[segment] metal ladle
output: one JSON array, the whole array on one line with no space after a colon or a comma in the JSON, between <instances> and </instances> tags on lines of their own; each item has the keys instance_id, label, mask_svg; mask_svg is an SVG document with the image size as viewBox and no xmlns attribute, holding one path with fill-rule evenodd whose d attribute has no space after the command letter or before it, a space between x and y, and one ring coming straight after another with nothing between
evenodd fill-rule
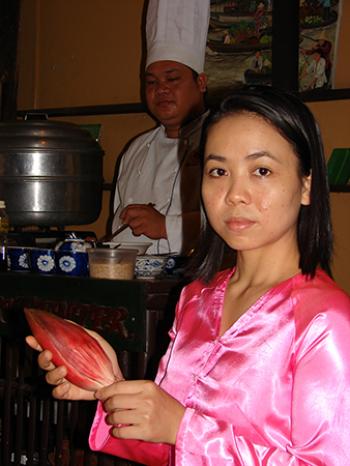
<instances>
[{"instance_id":1,"label":"metal ladle","mask_svg":"<svg viewBox=\"0 0 350 466\"><path fill-rule=\"evenodd\" d=\"M104 243L109 243L120 233L125 230L128 226L127 224L121 224L123 225L119 226L115 232L109 235L104 237L95 244L98 246L103 247ZM115 249L121 245L121 243L116 243L114 247L113 245L113 249Z\"/></svg>"}]
</instances>

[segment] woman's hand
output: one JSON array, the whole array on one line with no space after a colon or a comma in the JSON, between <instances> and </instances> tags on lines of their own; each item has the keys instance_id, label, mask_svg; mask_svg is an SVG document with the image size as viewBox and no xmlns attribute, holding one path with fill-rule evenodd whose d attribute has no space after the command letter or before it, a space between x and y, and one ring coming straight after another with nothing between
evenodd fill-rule
<instances>
[{"instance_id":1,"label":"woman's hand","mask_svg":"<svg viewBox=\"0 0 350 466\"><path fill-rule=\"evenodd\" d=\"M114 426L112 430L112 435L118 438L129 439L138 439L148 441L175 444L178 429L185 411L184 406L153 382L144 380L136 381L122 381L101 389L96 392L96 398L102 401L104 408L107 413L106 420L107 424Z\"/></svg>"},{"instance_id":2,"label":"woman's hand","mask_svg":"<svg viewBox=\"0 0 350 466\"><path fill-rule=\"evenodd\" d=\"M31 348L40 352L38 359L39 367L47 372L45 377L48 384L56 386L51 393L56 399L76 400L95 400L95 392L83 389L66 380L67 370L65 366L55 366L52 361L52 352L43 349L33 335L31 335L26 337L26 342ZM85 329L88 333L96 339L102 347L112 362L113 371L117 379L123 379L123 376L120 370L115 352L111 346L97 333L91 330Z\"/></svg>"}]
</instances>

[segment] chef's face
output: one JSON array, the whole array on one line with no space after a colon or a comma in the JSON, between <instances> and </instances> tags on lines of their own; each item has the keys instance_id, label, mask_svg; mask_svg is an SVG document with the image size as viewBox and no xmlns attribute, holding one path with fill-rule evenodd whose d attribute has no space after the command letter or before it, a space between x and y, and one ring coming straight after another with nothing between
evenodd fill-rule
<instances>
[{"instance_id":1,"label":"chef's face","mask_svg":"<svg viewBox=\"0 0 350 466\"><path fill-rule=\"evenodd\" d=\"M164 60L155 62L148 66L145 76L145 91L148 108L155 118L165 126L168 137L177 137L179 129L186 121L203 112L204 108L204 101L203 96L206 90L207 77L202 73L196 77L190 68L180 63L173 61Z\"/></svg>"},{"instance_id":2,"label":"chef's face","mask_svg":"<svg viewBox=\"0 0 350 466\"><path fill-rule=\"evenodd\" d=\"M276 128L259 116L245 112L224 117L209 129L206 142L202 189L203 200L209 221L214 229L230 247L239 251L257 250L277 254L283 251L297 251L297 225L299 212L302 204L309 204L310 177L302 177L300 173L299 161L292 146L279 132Z\"/></svg>"}]
</instances>

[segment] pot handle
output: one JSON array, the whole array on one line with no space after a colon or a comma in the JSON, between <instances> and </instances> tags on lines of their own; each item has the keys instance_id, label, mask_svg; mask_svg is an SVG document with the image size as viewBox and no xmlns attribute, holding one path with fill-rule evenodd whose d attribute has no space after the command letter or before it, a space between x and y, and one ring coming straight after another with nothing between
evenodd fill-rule
<instances>
[{"instance_id":1,"label":"pot handle","mask_svg":"<svg viewBox=\"0 0 350 466\"><path fill-rule=\"evenodd\" d=\"M39 113L29 112L25 114L24 119L25 120L48 120L48 114L44 113Z\"/></svg>"}]
</instances>

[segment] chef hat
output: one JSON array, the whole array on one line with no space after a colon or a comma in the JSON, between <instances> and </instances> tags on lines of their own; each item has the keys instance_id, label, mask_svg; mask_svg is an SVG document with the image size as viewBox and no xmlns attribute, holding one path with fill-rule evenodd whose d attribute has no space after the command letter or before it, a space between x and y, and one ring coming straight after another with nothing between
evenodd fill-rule
<instances>
[{"instance_id":1,"label":"chef hat","mask_svg":"<svg viewBox=\"0 0 350 466\"><path fill-rule=\"evenodd\" d=\"M210 0L150 0L147 11L146 24L147 51L146 68L155 61L164 60L170 60L179 62L188 66L199 73L203 72L204 67L206 43L208 30L209 20Z\"/></svg>"}]
</instances>

